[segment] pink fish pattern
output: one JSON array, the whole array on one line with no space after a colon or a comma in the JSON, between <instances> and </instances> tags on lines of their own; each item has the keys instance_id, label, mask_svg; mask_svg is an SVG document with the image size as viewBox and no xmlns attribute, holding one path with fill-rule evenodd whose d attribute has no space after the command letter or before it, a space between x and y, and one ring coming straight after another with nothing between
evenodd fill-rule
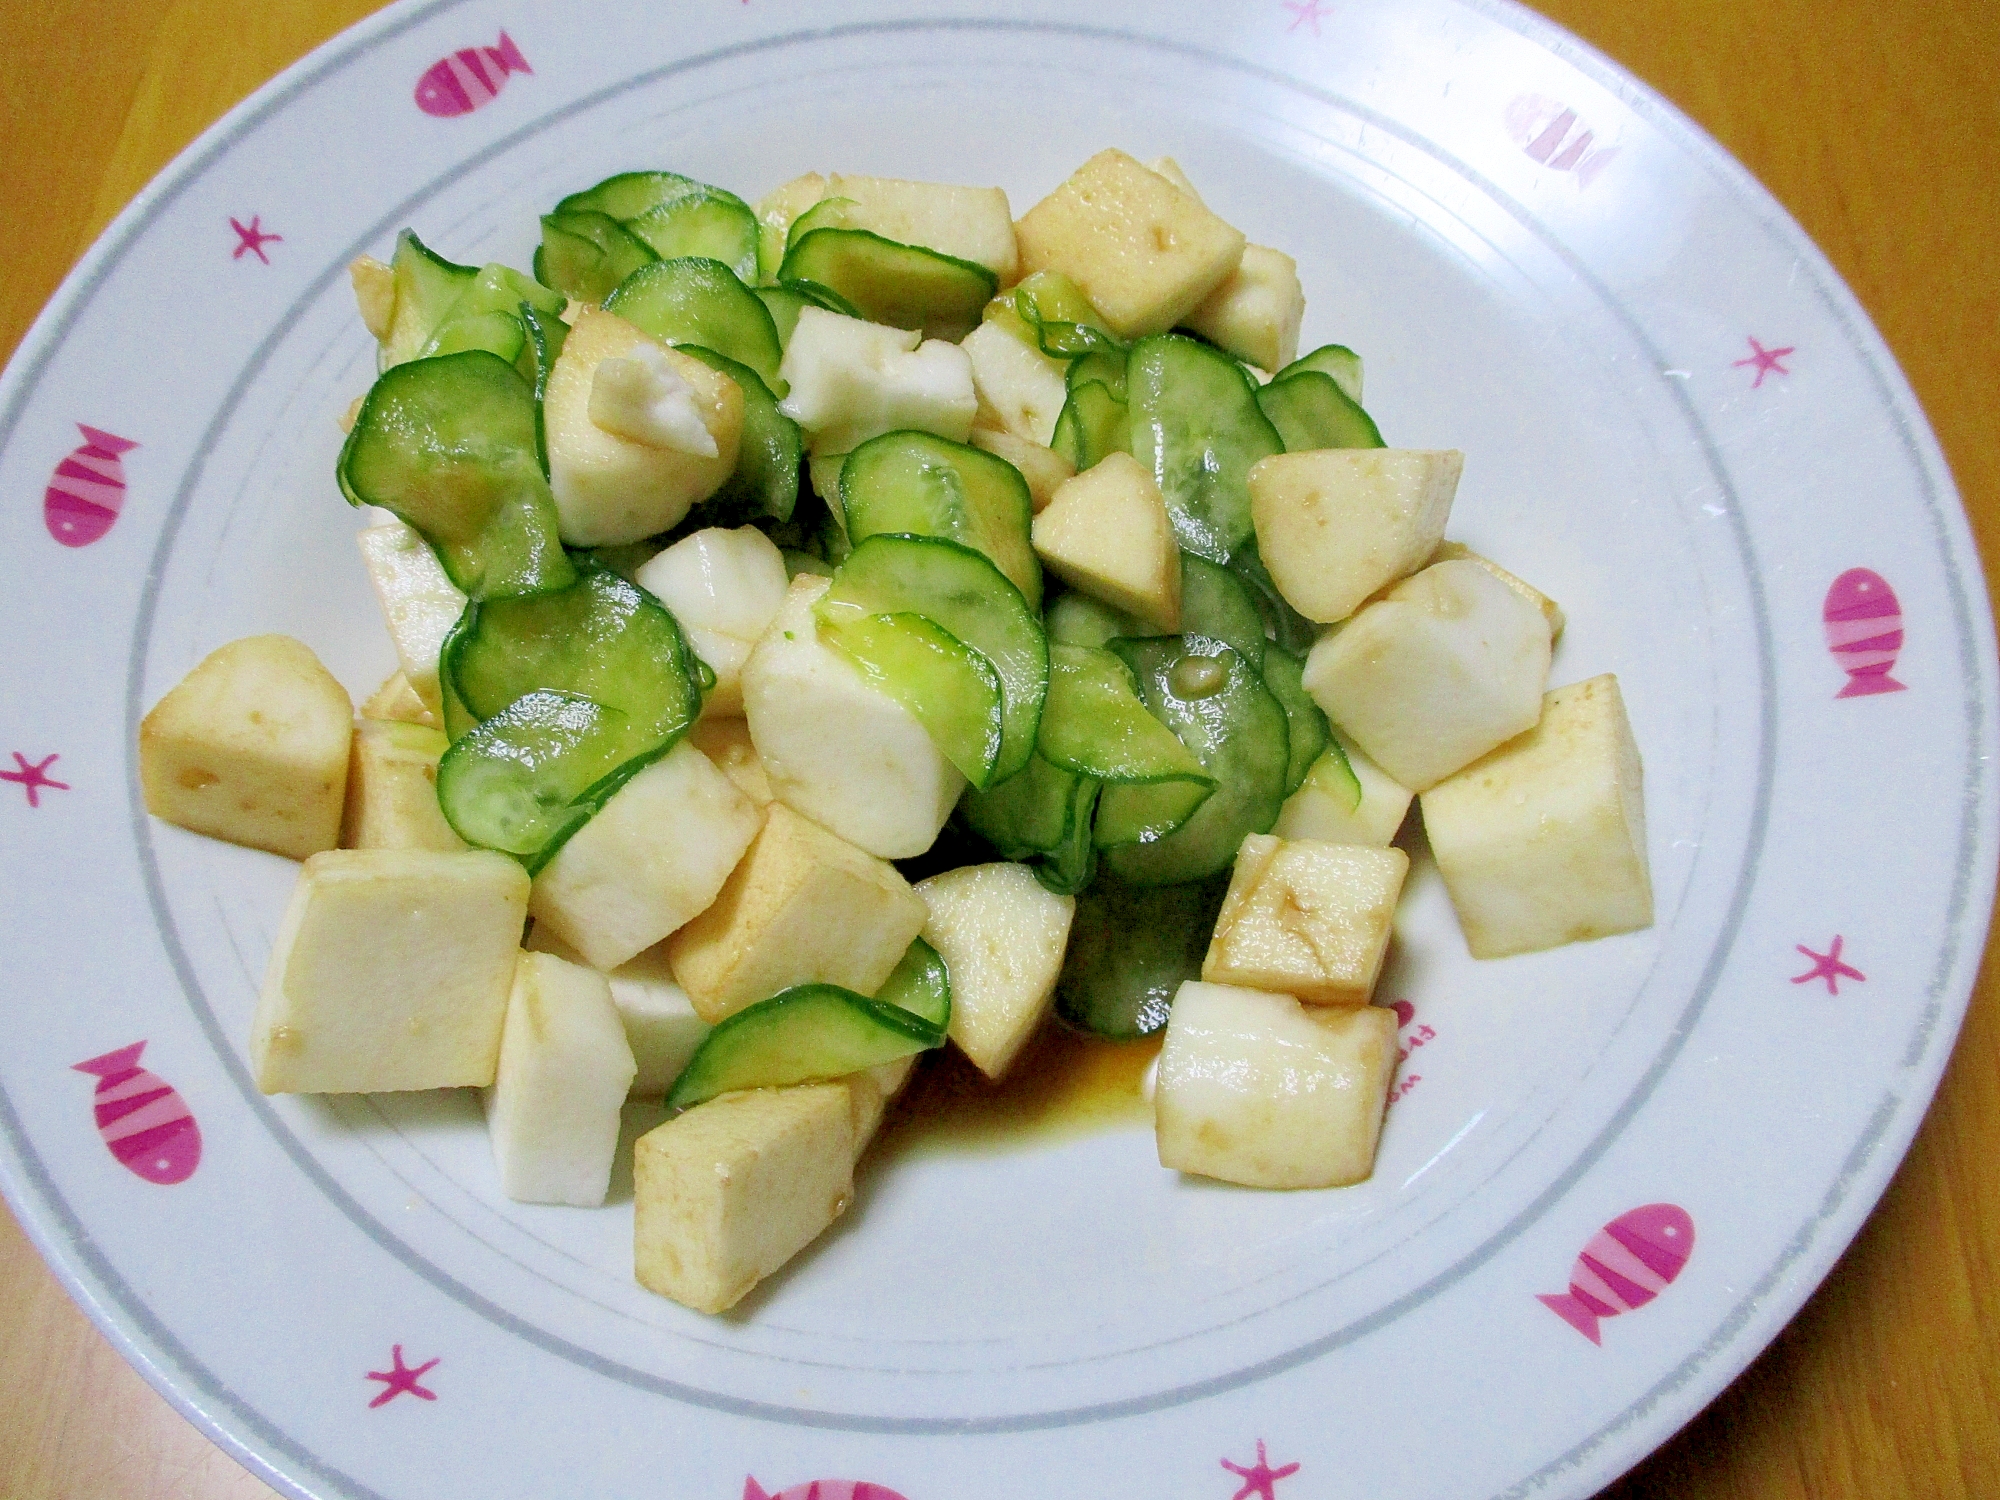
<instances>
[{"instance_id":1,"label":"pink fish pattern","mask_svg":"<svg viewBox=\"0 0 2000 1500\"><path fill-rule=\"evenodd\" d=\"M143 1179L162 1186L187 1181L201 1161L202 1139L198 1124L177 1090L138 1063L147 1042L143 1040L73 1066L74 1070L98 1077L94 1098L96 1126L105 1144L119 1162Z\"/></svg>"},{"instance_id":2,"label":"pink fish pattern","mask_svg":"<svg viewBox=\"0 0 2000 1500\"><path fill-rule=\"evenodd\" d=\"M1597 145L1594 131L1582 125L1575 111L1558 101L1527 93L1511 100L1503 113L1510 136L1530 158L1552 170L1574 174L1579 184L1586 187L1617 155L1620 148Z\"/></svg>"},{"instance_id":3,"label":"pink fish pattern","mask_svg":"<svg viewBox=\"0 0 2000 1500\"><path fill-rule=\"evenodd\" d=\"M116 521L125 502L126 485L121 456L140 444L81 423L77 425L85 440L56 467L44 496L44 522L52 538L66 546L77 549L101 539Z\"/></svg>"},{"instance_id":4,"label":"pink fish pattern","mask_svg":"<svg viewBox=\"0 0 2000 1500\"><path fill-rule=\"evenodd\" d=\"M1880 575L1866 568L1853 568L1839 575L1829 588L1822 608L1827 647L1848 677L1837 699L1905 691L1907 686L1889 676L1903 645L1902 615L1896 593Z\"/></svg>"},{"instance_id":5,"label":"pink fish pattern","mask_svg":"<svg viewBox=\"0 0 2000 1500\"><path fill-rule=\"evenodd\" d=\"M495 46L462 49L432 65L419 79L414 90L415 103L425 113L442 119L465 115L490 102L502 90L510 73L531 74L532 70L517 46L503 29Z\"/></svg>"},{"instance_id":6,"label":"pink fish pattern","mask_svg":"<svg viewBox=\"0 0 2000 1500\"><path fill-rule=\"evenodd\" d=\"M1604 1226L1582 1250L1572 1269L1567 1293L1538 1295L1538 1300L1594 1343L1601 1345L1600 1320L1645 1306L1677 1278L1692 1253L1695 1236L1693 1221L1685 1210L1674 1204L1656 1203L1633 1209Z\"/></svg>"},{"instance_id":7,"label":"pink fish pattern","mask_svg":"<svg viewBox=\"0 0 2000 1500\"><path fill-rule=\"evenodd\" d=\"M746 1477L742 1500L905 1500L901 1495L883 1486L863 1481L833 1480L817 1480L788 1488L774 1495L766 1492L753 1477Z\"/></svg>"}]
</instances>

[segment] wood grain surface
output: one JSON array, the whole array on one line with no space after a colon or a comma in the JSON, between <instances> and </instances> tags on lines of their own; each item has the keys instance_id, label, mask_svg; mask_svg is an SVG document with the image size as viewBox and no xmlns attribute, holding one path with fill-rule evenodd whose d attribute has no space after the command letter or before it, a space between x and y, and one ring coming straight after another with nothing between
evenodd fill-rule
<instances>
[{"instance_id":1,"label":"wood grain surface","mask_svg":"<svg viewBox=\"0 0 2000 1500\"><path fill-rule=\"evenodd\" d=\"M1544 0L1543 11L1632 70L1708 129L1785 203L1846 278L1902 363L1950 459L1988 567L2000 552L2000 327L2000 6L1988 0ZM1983 1500L2000 1490L2000 981L1992 949L1938 1101L1878 1211L1814 1298L1770 1350L1672 1442L1606 1493L1622 1500ZM374 8L367 0L45 0L7 5L0 51L0 348L9 354L72 264L114 214L211 121L274 73ZM9 1218L0 1213L0 1496L7 1500L243 1500L271 1494L156 1396L70 1302Z\"/></svg>"}]
</instances>

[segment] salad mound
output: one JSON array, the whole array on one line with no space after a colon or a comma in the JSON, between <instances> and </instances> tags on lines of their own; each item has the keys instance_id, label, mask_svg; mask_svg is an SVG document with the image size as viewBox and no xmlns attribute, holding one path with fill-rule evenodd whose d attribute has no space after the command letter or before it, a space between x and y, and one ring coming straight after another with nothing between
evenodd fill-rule
<instances>
[{"instance_id":1,"label":"salad mound","mask_svg":"<svg viewBox=\"0 0 2000 1500\"><path fill-rule=\"evenodd\" d=\"M390 259L352 267L381 374L350 411L337 484L375 518L359 538L400 666L360 711L300 642L264 635L220 648L147 714L139 748L148 807L169 822L305 860L254 1018L249 1053L267 1093L481 1087L502 1193L529 1203L602 1204L627 1098L662 1099L673 1116L636 1143L635 1267L642 1283L695 1309L726 1310L844 1211L856 1162L922 1055L950 1045L998 1081L1049 1024L1126 1042L1165 1032L1153 1095L1161 1166L1256 1186L1316 1189L1368 1178L1396 1065L1395 1012L1372 1004L1410 859L1394 842L1414 800L1473 955L1488 959L1641 928L1652 922L1639 760L1615 677L1547 688L1561 610L1522 579L1445 538L1463 455L1388 448L1362 403L1362 361L1339 344L1297 352L1305 302L1294 262L1216 216L1173 162L1094 156L1016 223L1003 190L809 173L755 203L670 171L623 172L554 205L531 272L451 263L405 230Z\"/></svg>"}]
</instances>

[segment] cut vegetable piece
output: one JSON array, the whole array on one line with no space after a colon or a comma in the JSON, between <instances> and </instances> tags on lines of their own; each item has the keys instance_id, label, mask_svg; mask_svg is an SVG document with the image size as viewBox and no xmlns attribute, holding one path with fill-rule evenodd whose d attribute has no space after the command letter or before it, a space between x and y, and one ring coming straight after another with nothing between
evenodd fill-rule
<instances>
[{"instance_id":1,"label":"cut vegetable piece","mask_svg":"<svg viewBox=\"0 0 2000 1500\"><path fill-rule=\"evenodd\" d=\"M822 599L817 611L822 639L856 665L866 683L895 699L913 714L939 748L975 789L989 785L1002 746L1002 687L992 664L979 652L963 644L924 615L912 613L867 614Z\"/></svg>"},{"instance_id":2,"label":"cut vegetable piece","mask_svg":"<svg viewBox=\"0 0 2000 1500\"><path fill-rule=\"evenodd\" d=\"M685 195L711 189L705 184L680 174L664 171L635 171L612 175L587 189L563 198L556 206L555 212L596 211L621 222L633 219L653 208Z\"/></svg>"},{"instance_id":3,"label":"cut vegetable piece","mask_svg":"<svg viewBox=\"0 0 2000 1500\"><path fill-rule=\"evenodd\" d=\"M1245 834L1268 831L1282 805L1289 744L1284 713L1249 662L1228 646L1206 642L1198 653L1177 637L1114 641L1112 647L1133 670L1148 708L1176 733L1219 786L1173 833L1152 842L1123 845L1107 853L1107 868L1130 885L1156 885L1196 880L1229 867Z\"/></svg>"},{"instance_id":4,"label":"cut vegetable piece","mask_svg":"<svg viewBox=\"0 0 2000 1500\"><path fill-rule=\"evenodd\" d=\"M1012 215L1005 191L1001 189L835 174L826 182L825 196L846 200L849 226L871 230L890 240L927 249L985 266L1003 284L1014 281L1019 264Z\"/></svg>"},{"instance_id":5,"label":"cut vegetable piece","mask_svg":"<svg viewBox=\"0 0 2000 1500\"><path fill-rule=\"evenodd\" d=\"M760 224L759 271L763 280L775 280L782 262L790 227L795 220L824 196L827 180L823 174L813 171L786 182L758 201L754 208Z\"/></svg>"},{"instance_id":6,"label":"cut vegetable piece","mask_svg":"<svg viewBox=\"0 0 2000 1500\"><path fill-rule=\"evenodd\" d=\"M1565 624L1564 612L1554 600L1520 577L1461 543L1446 540L1440 542L1428 560L1427 565L1456 560L1472 561L1485 568L1541 612L1549 624L1552 642L1560 638Z\"/></svg>"},{"instance_id":7,"label":"cut vegetable piece","mask_svg":"<svg viewBox=\"0 0 2000 1500\"><path fill-rule=\"evenodd\" d=\"M1214 787L1199 782L1172 781L1147 784L1129 784L1106 787L1099 799L1093 834L1094 845L1100 849L1159 842L1182 827L1209 797Z\"/></svg>"},{"instance_id":8,"label":"cut vegetable piece","mask_svg":"<svg viewBox=\"0 0 2000 1500\"><path fill-rule=\"evenodd\" d=\"M1115 332L1124 339L1163 332L1188 315L1237 269L1246 239L1193 198L1122 151L1099 152L1024 216L1015 228L1024 271L1055 270L1073 278Z\"/></svg>"},{"instance_id":9,"label":"cut vegetable piece","mask_svg":"<svg viewBox=\"0 0 2000 1500\"><path fill-rule=\"evenodd\" d=\"M766 517L779 523L790 519L796 504L804 445L799 425L783 412L767 384L750 368L709 349L689 344L680 351L733 379L743 396L743 421L735 471L702 505L701 514L722 525L753 517Z\"/></svg>"},{"instance_id":10,"label":"cut vegetable piece","mask_svg":"<svg viewBox=\"0 0 2000 1500\"><path fill-rule=\"evenodd\" d=\"M440 762L438 788L440 804L453 828L471 845L515 855L533 874L610 797L625 776L639 769L623 735L623 715L573 694L543 690L523 696L502 712L464 733Z\"/></svg>"},{"instance_id":11,"label":"cut vegetable piece","mask_svg":"<svg viewBox=\"0 0 2000 1500\"><path fill-rule=\"evenodd\" d=\"M521 367L526 353L527 331L519 311L525 305L550 318L559 315L566 304L563 295L502 264L487 264L463 288L419 351L420 358L484 348Z\"/></svg>"},{"instance_id":12,"label":"cut vegetable piece","mask_svg":"<svg viewBox=\"0 0 2000 1500\"><path fill-rule=\"evenodd\" d=\"M942 1045L943 1031L909 1011L832 985L816 984L792 988L727 1017L709 1034L665 1097L668 1109L685 1109L730 1091L793 1085L842 1077Z\"/></svg>"},{"instance_id":13,"label":"cut vegetable piece","mask_svg":"<svg viewBox=\"0 0 2000 1500\"><path fill-rule=\"evenodd\" d=\"M989 304L984 316L1018 334L1046 355L1066 359L1097 353L1122 358L1123 346L1076 281L1058 271L1042 270L1027 276L1013 291ZM1122 395L1122 381L1113 386Z\"/></svg>"},{"instance_id":14,"label":"cut vegetable piece","mask_svg":"<svg viewBox=\"0 0 2000 1500\"><path fill-rule=\"evenodd\" d=\"M924 926L925 907L895 868L776 802L769 808L764 826L710 907L672 936L667 949L675 973L703 1017L714 1024L769 996L799 985L826 984L868 995L881 989Z\"/></svg>"},{"instance_id":15,"label":"cut vegetable piece","mask_svg":"<svg viewBox=\"0 0 2000 1500\"><path fill-rule=\"evenodd\" d=\"M341 488L353 504L385 507L425 536L454 586L475 600L538 593L567 587L577 576L559 542L557 509L537 456L536 407L532 386L507 362L482 350L396 365L376 380L342 449L338 471Z\"/></svg>"},{"instance_id":16,"label":"cut vegetable piece","mask_svg":"<svg viewBox=\"0 0 2000 1500\"><path fill-rule=\"evenodd\" d=\"M663 944L656 945L604 975L637 1068L630 1087L631 1098L660 1099L711 1028L696 1013L685 991L673 977ZM586 963L582 956L538 923L523 946L530 952L548 953L577 965Z\"/></svg>"},{"instance_id":17,"label":"cut vegetable piece","mask_svg":"<svg viewBox=\"0 0 2000 1500\"><path fill-rule=\"evenodd\" d=\"M604 301L603 310L622 317L648 335L670 345L695 345L716 351L753 369L769 388L781 394L785 388L779 374L782 351L775 324L763 302L722 261L699 257L681 257L644 266L632 274Z\"/></svg>"},{"instance_id":18,"label":"cut vegetable piece","mask_svg":"<svg viewBox=\"0 0 2000 1500\"><path fill-rule=\"evenodd\" d=\"M1195 554L1181 558L1182 578L1181 633L1192 639L1218 641L1233 648L1258 670L1263 668L1267 645L1262 617L1249 591L1232 571Z\"/></svg>"},{"instance_id":19,"label":"cut vegetable piece","mask_svg":"<svg viewBox=\"0 0 2000 1500\"><path fill-rule=\"evenodd\" d=\"M829 579L801 574L792 580L784 605L744 666L741 678L748 726L774 792L783 801L856 844L884 858L908 858L931 847L966 784L916 718L894 698L867 683L856 666L819 637L813 607L829 586Z\"/></svg>"},{"instance_id":20,"label":"cut vegetable piece","mask_svg":"<svg viewBox=\"0 0 2000 1500\"><path fill-rule=\"evenodd\" d=\"M925 615L955 639L986 657L998 675L1002 694L1002 742L991 779L1004 780L1026 765L1033 748L1047 688L1048 650L1038 616L1014 586L982 553L943 538L875 535L862 540L842 564L818 609L821 618L835 618L835 611L880 615L911 613Z\"/></svg>"},{"instance_id":21,"label":"cut vegetable piece","mask_svg":"<svg viewBox=\"0 0 2000 1500\"><path fill-rule=\"evenodd\" d=\"M1369 1001L1387 949L1396 905L1410 862L1402 850L1251 835L1244 840L1202 969L1203 980L1285 994L1314 1005L1361 1005Z\"/></svg>"},{"instance_id":22,"label":"cut vegetable piece","mask_svg":"<svg viewBox=\"0 0 2000 1500\"><path fill-rule=\"evenodd\" d=\"M976 426L968 438L969 443L1006 461L1021 474L1028 487L1032 509L1038 513L1050 503L1057 488L1076 471L1069 460L1051 449L1021 439L1011 433Z\"/></svg>"},{"instance_id":23,"label":"cut vegetable piece","mask_svg":"<svg viewBox=\"0 0 2000 1500\"><path fill-rule=\"evenodd\" d=\"M1167 335L1141 340L1130 353L1129 376L1132 454L1152 472L1162 491L1182 549L1223 564L1255 534L1246 479L1253 464L1284 449L1280 436L1258 407L1255 384L1237 363L1213 348L1183 336Z\"/></svg>"},{"instance_id":24,"label":"cut vegetable piece","mask_svg":"<svg viewBox=\"0 0 2000 1500\"><path fill-rule=\"evenodd\" d=\"M1068 396L1051 438L1051 448L1065 458L1079 474L1087 471L1113 452L1132 452L1133 439L1129 407L1104 382L1092 380L1070 386Z\"/></svg>"},{"instance_id":25,"label":"cut vegetable piece","mask_svg":"<svg viewBox=\"0 0 2000 1500\"><path fill-rule=\"evenodd\" d=\"M1166 1026L1174 995L1183 982L1196 979L1227 884L1226 877L1198 883L1132 888L1107 879L1079 896L1067 954L1057 989L1056 1012L1065 1022L1099 1036L1123 1041L1154 1034Z\"/></svg>"},{"instance_id":26,"label":"cut vegetable piece","mask_svg":"<svg viewBox=\"0 0 2000 1500\"><path fill-rule=\"evenodd\" d=\"M1016 338L997 323L986 322L965 337L960 345L970 357L976 393L980 404L979 421L1046 447L1068 395L1065 365Z\"/></svg>"},{"instance_id":27,"label":"cut vegetable piece","mask_svg":"<svg viewBox=\"0 0 2000 1500\"><path fill-rule=\"evenodd\" d=\"M1212 788L1213 780L1176 736L1148 711L1138 695L1131 671L1113 651L1051 644L1049 688L1037 742L1038 754L1056 766L1107 782L1138 783L1189 781Z\"/></svg>"},{"instance_id":28,"label":"cut vegetable piece","mask_svg":"<svg viewBox=\"0 0 2000 1500\"><path fill-rule=\"evenodd\" d=\"M1074 895L1089 886L1096 874L1097 852L1093 839L1094 808L1102 790L1101 784L1092 779L1079 777L1071 788L1065 834L1060 844L1033 864L1034 875L1043 888L1055 895Z\"/></svg>"},{"instance_id":29,"label":"cut vegetable piece","mask_svg":"<svg viewBox=\"0 0 2000 1500\"><path fill-rule=\"evenodd\" d=\"M633 775L575 835L567 840L536 877L529 910L535 920L578 950L594 968L611 971L662 940L709 906L762 825L762 812L693 746L683 741Z\"/></svg>"},{"instance_id":30,"label":"cut vegetable piece","mask_svg":"<svg viewBox=\"0 0 2000 1500\"><path fill-rule=\"evenodd\" d=\"M703 695L702 712L704 719L742 714L741 668L784 602L789 583L780 551L762 531L747 526L733 529L709 528L694 532L655 555L637 570L633 580L667 607L686 636L690 649L714 671L715 682Z\"/></svg>"},{"instance_id":31,"label":"cut vegetable piece","mask_svg":"<svg viewBox=\"0 0 2000 1500\"><path fill-rule=\"evenodd\" d=\"M1075 902L1045 890L1028 870L1013 862L961 867L932 877L914 887L929 909L923 939L935 948L950 976L952 1002L949 1024L950 1037L989 1080L1002 1078L1047 1013L1066 948Z\"/></svg>"},{"instance_id":32,"label":"cut vegetable piece","mask_svg":"<svg viewBox=\"0 0 2000 1500\"><path fill-rule=\"evenodd\" d=\"M922 432L901 431L882 434L852 451L840 471L839 490L845 531L853 544L878 533L941 537L983 553L1014 585L1032 608L1039 608L1042 588L1041 569L1030 541L1032 505L1026 482L1013 466L979 449Z\"/></svg>"},{"instance_id":33,"label":"cut vegetable piece","mask_svg":"<svg viewBox=\"0 0 2000 1500\"><path fill-rule=\"evenodd\" d=\"M800 279L826 286L855 306L867 320L922 332L928 337L955 343L978 325L982 309L998 288L997 277L984 266L942 253L892 241L864 229L816 228L800 235L795 235L781 268L780 280Z\"/></svg>"},{"instance_id":34,"label":"cut vegetable piece","mask_svg":"<svg viewBox=\"0 0 2000 1500\"><path fill-rule=\"evenodd\" d=\"M516 862L485 851L377 850L321 852L305 862L273 945L251 1030L250 1058L257 1085L265 1093L370 1092L489 1085L494 1076L529 891L529 880Z\"/></svg>"},{"instance_id":35,"label":"cut vegetable piece","mask_svg":"<svg viewBox=\"0 0 2000 1500\"><path fill-rule=\"evenodd\" d=\"M1273 647L1264 654L1263 671L1265 685L1286 713L1289 753L1284 792L1288 798L1302 786L1312 768L1331 743L1331 730L1325 715L1303 687L1303 663L1289 653Z\"/></svg>"},{"instance_id":36,"label":"cut vegetable piece","mask_svg":"<svg viewBox=\"0 0 2000 1500\"><path fill-rule=\"evenodd\" d=\"M338 844L348 777L353 708L346 691L303 643L285 635L263 635L231 642L211 653L147 712L139 731L139 772L146 805L153 815L200 833L300 860Z\"/></svg>"},{"instance_id":37,"label":"cut vegetable piece","mask_svg":"<svg viewBox=\"0 0 2000 1500\"><path fill-rule=\"evenodd\" d=\"M1181 326L1206 338L1230 354L1268 373L1289 363L1295 355L1305 302L1294 258L1268 246L1246 245L1236 271L1181 321Z\"/></svg>"},{"instance_id":38,"label":"cut vegetable piece","mask_svg":"<svg viewBox=\"0 0 2000 1500\"><path fill-rule=\"evenodd\" d=\"M583 210L542 216L542 239L532 263L535 279L583 303L601 303L629 274L659 258L655 251L609 215L597 211Z\"/></svg>"},{"instance_id":39,"label":"cut vegetable piece","mask_svg":"<svg viewBox=\"0 0 2000 1500\"><path fill-rule=\"evenodd\" d=\"M417 724L362 718L355 725L340 839L341 848L410 848L455 851L467 847L446 822L438 804L435 786L437 764L449 743L443 732Z\"/></svg>"},{"instance_id":40,"label":"cut vegetable piece","mask_svg":"<svg viewBox=\"0 0 2000 1500\"><path fill-rule=\"evenodd\" d=\"M1325 753L1313 764L1303 785L1288 798L1273 831L1283 838L1382 846L1392 843L1406 816L1414 793L1393 779L1336 729Z\"/></svg>"},{"instance_id":41,"label":"cut vegetable piece","mask_svg":"<svg viewBox=\"0 0 2000 1500\"><path fill-rule=\"evenodd\" d=\"M1328 449L1371 449L1385 446L1378 428L1365 411L1347 395L1330 376L1314 371L1304 371L1258 387L1257 400L1260 408L1279 433L1288 453Z\"/></svg>"},{"instance_id":42,"label":"cut vegetable piece","mask_svg":"<svg viewBox=\"0 0 2000 1500\"><path fill-rule=\"evenodd\" d=\"M951 1012L951 992L948 972L944 960L931 944L918 937L873 998L879 1002L899 1007L914 1014L928 1025L941 1030L947 1026Z\"/></svg>"},{"instance_id":43,"label":"cut vegetable piece","mask_svg":"<svg viewBox=\"0 0 2000 1500\"><path fill-rule=\"evenodd\" d=\"M1071 840L1077 778L1035 754L1019 773L982 791L968 791L962 803L966 823L1008 860L1059 850Z\"/></svg>"},{"instance_id":44,"label":"cut vegetable piece","mask_svg":"<svg viewBox=\"0 0 2000 1500\"><path fill-rule=\"evenodd\" d=\"M1109 604L1081 592L1066 592L1050 603L1045 615L1045 628L1050 641L1072 646L1101 647L1120 637L1146 635L1148 630L1142 622Z\"/></svg>"},{"instance_id":45,"label":"cut vegetable piece","mask_svg":"<svg viewBox=\"0 0 2000 1500\"><path fill-rule=\"evenodd\" d=\"M1128 454L1114 453L1063 484L1047 508L1034 518L1031 534L1037 555L1066 583L1144 621L1152 631L1173 632L1182 629L1182 561L1161 494L1151 475Z\"/></svg>"},{"instance_id":46,"label":"cut vegetable piece","mask_svg":"<svg viewBox=\"0 0 2000 1500\"><path fill-rule=\"evenodd\" d=\"M394 293L389 331L381 340L379 368L384 371L415 358L449 308L478 273L476 267L456 265L433 253L408 229L399 234L391 266Z\"/></svg>"},{"instance_id":47,"label":"cut vegetable piece","mask_svg":"<svg viewBox=\"0 0 2000 1500\"><path fill-rule=\"evenodd\" d=\"M467 600L446 575L433 550L416 530L400 522L364 529L356 538L406 681L427 709L435 715L443 713L438 674L441 646L463 613Z\"/></svg>"},{"instance_id":48,"label":"cut vegetable piece","mask_svg":"<svg viewBox=\"0 0 2000 1500\"><path fill-rule=\"evenodd\" d=\"M754 211L739 197L720 188L702 187L656 205L625 222L625 229L662 259L696 257L719 261L747 284L758 277L759 228Z\"/></svg>"},{"instance_id":49,"label":"cut vegetable piece","mask_svg":"<svg viewBox=\"0 0 2000 1500\"><path fill-rule=\"evenodd\" d=\"M906 428L934 433L958 443L968 435L978 410L969 357L955 345L922 338L918 333L808 307L802 310L782 365L791 390L781 409L812 434L814 455L844 453L881 434Z\"/></svg>"},{"instance_id":50,"label":"cut vegetable piece","mask_svg":"<svg viewBox=\"0 0 2000 1500\"><path fill-rule=\"evenodd\" d=\"M1290 996L1218 984L1188 983L1177 994L1160 1060L1155 1099L1158 1150L1162 1166L1261 1188L1319 1188L1363 1181L1370 1175L1396 1058L1394 1011L1373 1006L1309 1007Z\"/></svg>"},{"instance_id":51,"label":"cut vegetable piece","mask_svg":"<svg viewBox=\"0 0 2000 1500\"><path fill-rule=\"evenodd\" d=\"M522 953L517 963L503 1031L495 1080L483 1095L488 1129L502 1190L513 1201L591 1206L604 1203L619 1139L621 1110L637 1068L604 975L544 953Z\"/></svg>"},{"instance_id":52,"label":"cut vegetable piece","mask_svg":"<svg viewBox=\"0 0 2000 1500\"><path fill-rule=\"evenodd\" d=\"M1315 371L1331 377L1346 396L1358 406L1363 401L1363 362L1352 349L1339 345L1324 345L1299 358L1273 374L1274 381L1307 371Z\"/></svg>"}]
</instances>

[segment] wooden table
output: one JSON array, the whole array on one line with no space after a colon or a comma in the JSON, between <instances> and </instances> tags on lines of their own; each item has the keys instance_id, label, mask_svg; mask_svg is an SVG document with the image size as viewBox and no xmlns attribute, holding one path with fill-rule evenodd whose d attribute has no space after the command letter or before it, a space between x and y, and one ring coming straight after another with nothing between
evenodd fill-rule
<instances>
[{"instance_id":1,"label":"wooden table","mask_svg":"<svg viewBox=\"0 0 2000 1500\"><path fill-rule=\"evenodd\" d=\"M1545 0L1542 9L1654 85L1702 124L1774 191L1835 262L1901 360L1949 456L1986 557L2000 556L2000 141L2000 8L1986 0ZM1939 1100L1879 1210L1814 1299L1754 1367L1669 1445L1608 1492L1620 1500L1974 1500L2000 1491L2000 976L1991 952ZM375 7L370 0L44 0L10 6L0 56L0 342L9 353L76 258L120 208L202 128L273 73ZM13 1500L244 1500L271 1495L149 1390L74 1308L7 1216L0 1213L0 1493Z\"/></svg>"}]
</instances>

